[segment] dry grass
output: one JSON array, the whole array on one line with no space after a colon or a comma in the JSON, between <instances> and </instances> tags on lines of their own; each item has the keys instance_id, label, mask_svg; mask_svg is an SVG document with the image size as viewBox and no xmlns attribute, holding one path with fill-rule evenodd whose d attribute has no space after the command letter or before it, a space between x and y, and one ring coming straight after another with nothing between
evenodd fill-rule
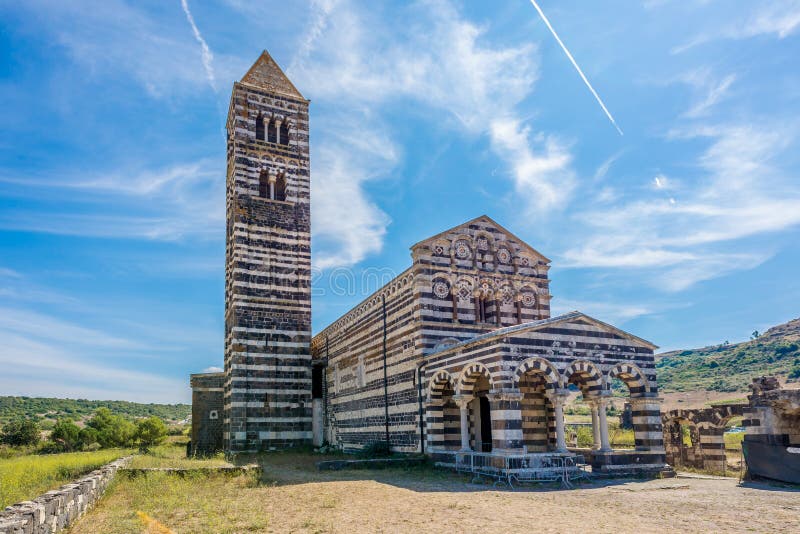
<instances>
[{"instance_id":1,"label":"dry grass","mask_svg":"<svg viewBox=\"0 0 800 534\"><path fill-rule=\"evenodd\" d=\"M119 532L139 533L144 529L137 511L176 532L340 532L350 534L361 532L531 532L565 532L590 530L597 532L654 532L668 530L730 532L746 530L791 532L800 530L800 492L765 486L739 487L734 479L712 480L680 479L588 484L574 490L533 489L510 491L471 484L461 476L429 468L318 472L313 467L318 455L274 454L264 457L264 477L260 482L247 475L233 478L218 476L183 478L161 474L132 479L118 478L101 503L71 529L72 533Z\"/></svg>"},{"instance_id":2,"label":"dry grass","mask_svg":"<svg viewBox=\"0 0 800 534\"><path fill-rule=\"evenodd\" d=\"M148 453L136 455L131 462L129 467L134 468L182 468L205 467L219 467L233 465L226 461L224 457L221 453L215 456L206 458L186 458L186 443L177 441L169 443L152 448Z\"/></svg>"},{"instance_id":3,"label":"dry grass","mask_svg":"<svg viewBox=\"0 0 800 534\"><path fill-rule=\"evenodd\" d=\"M9 505L22 501L32 499L50 490L54 489L131 452L123 449L109 449L96 451L46 455L29 455L0 459L0 510Z\"/></svg>"}]
</instances>

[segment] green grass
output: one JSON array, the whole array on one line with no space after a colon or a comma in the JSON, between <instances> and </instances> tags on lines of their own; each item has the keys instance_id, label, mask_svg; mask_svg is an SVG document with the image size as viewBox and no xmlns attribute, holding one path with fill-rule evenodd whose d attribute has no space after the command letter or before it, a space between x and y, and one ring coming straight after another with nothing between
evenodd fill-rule
<instances>
[{"instance_id":1,"label":"green grass","mask_svg":"<svg viewBox=\"0 0 800 534\"><path fill-rule=\"evenodd\" d=\"M147 454L141 454L134 456L129 467L136 468L194 468L213 467L230 466L221 453L212 457L204 458L186 458L186 441L175 441L152 448Z\"/></svg>"},{"instance_id":2,"label":"green grass","mask_svg":"<svg viewBox=\"0 0 800 534\"><path fill-rule=\"evenodd\" d=\"M50 490L54 489L131 452L121 449L108 449L99 451L45 455L29 455L0 459L0 509L17 502L32 499Z\"/></svg>"}]
</instances>

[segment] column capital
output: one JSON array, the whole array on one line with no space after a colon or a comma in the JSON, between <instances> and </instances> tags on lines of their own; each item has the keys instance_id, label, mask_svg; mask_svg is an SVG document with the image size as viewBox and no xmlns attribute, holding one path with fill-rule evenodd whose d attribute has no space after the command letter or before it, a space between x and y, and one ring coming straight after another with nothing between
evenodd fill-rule
<instances>
[{"instance_id":1,"label":"column capital","mask_svg":"<svg viewBox=\"0 0 800 534\"><path fill-rule=\"evenodd\" d=\"M460 409L466 409L469 402L471 402L474 398L473 396L469 395L458 394L452 396L453 401L458 405Z\"/></svg>"},{"instance_id":2,"label":"column capital","mask_svg":"<svg viewBox=\"0 0 800 534\"><path fill-rule=\"evenodd\" d=\"M627 402L630 402L631 405L648 404L662 404L664 400L662 397L648 396L641 396L639 397L631 397L627 399Z\"/></svg>"},{"instance_id":3,"label":"column capital","mask_svg":"<svg viewBox=\"0 0 800 534\"><path fill-rule=\"evenodd\" d=\"M557 403L562 404L566 401L570 393L568 389L564 388L555 388L557 389L546 391L545 393L546 397L553 403Z\"/></svg>"},{"instance_id":4,"label":"column capital","mask_svg":"<svg viewBox=\"0 0 800 534\"><path fill-rule=\"evenodd\" d=\"M492 401L517 401L522 400L523 395L519 389L503 389L501 390L495 390L488 392L487 397Z\"/></svg>"},{"instance_id":5,"label":"column capital","mask_svg":"<svg viewBox=\"0 0 800 534\"><path fill-rule=\"evenodd\" d=\"M436 400L432 400L428 399L428 400L424 401L424 405L426 408L433 407L439 407L444 405L445 403L443 399Z\"/></svg>"}]
</instances>

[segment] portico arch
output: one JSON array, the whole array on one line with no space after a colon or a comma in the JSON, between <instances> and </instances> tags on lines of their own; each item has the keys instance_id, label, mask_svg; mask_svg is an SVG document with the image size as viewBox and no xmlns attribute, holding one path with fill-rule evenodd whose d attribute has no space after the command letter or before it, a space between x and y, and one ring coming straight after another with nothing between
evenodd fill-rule
<instances>
[{"instance_id":1,"label":"portico arch","mask_svg":"<svg viewBox=\"0 0 800 534\"><path fill-rule=\"evenodd\" d=\"M438 370L430 380L428 391L428 400L426 408L426 438L430 449L440 449L451 450L458 449L460 445L459 409L454 400L454 383L449 373L443 370Z\"/></svg>"},{"instance_id":2,"label":"portico arch","mask_svg":"<svg viewBox=\"0 0 800 534\"><path fill-rule=\"evenodd\" d=\"M553 364L544 358L538 357L532 357L522 362L517 368L515 375L515 388L519 389L521 395L520 406L523 444L528 452L545 452L557 446L557 424L552 394L561 388L561 375Z\"/></svg>"}]
</instances>

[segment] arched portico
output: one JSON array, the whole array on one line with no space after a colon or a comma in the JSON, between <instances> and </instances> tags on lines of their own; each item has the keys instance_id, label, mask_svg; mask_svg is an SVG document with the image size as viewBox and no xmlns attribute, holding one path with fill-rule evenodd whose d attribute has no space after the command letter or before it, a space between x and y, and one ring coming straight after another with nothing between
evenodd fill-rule
<instances>
[{"instance_id":1,"label":"arched portico","mask_svg":"<svg viewBox=\"0 0 800 534\"><path fill-rule=\"evenodd\" d=\"M649 386L647 377L639 367L631 363L619 363L609 370L606 381L606 389L609 393L614 379L619 379L626 385L629 392L633 419L633 427L636 451L655 451L664 453L663 427L661 417L661 399L657 397L657 391Z\"/></svg>"},{"instance_id":2,"label":"arched portico","mask_svg":"<svg viewBox=\"0 0 800 534\"><path fill-rule=\"evenodd\" d=\"M459 409L454 400L455 391L452 378L446 371L440 370L431 378L428 390L428 399L426 409L426 437L429 449L450 450L457 450L460 446L460 434Z\"/></svg>"},{"instance_id":3,"label":"arched portico","mask_svg":"<svg viewBox=\"0 0 800 534\"><path fill-rule=\"evenodd\" d=\"M563 412L563 407L567 394L557 368L547 359L540 357L532 357L520 363L515 372L515 386L520 392L520 403L523 443L528 452L545 452L549 450L566 451L566 445Z\"/></svg>"}]
</instances>

